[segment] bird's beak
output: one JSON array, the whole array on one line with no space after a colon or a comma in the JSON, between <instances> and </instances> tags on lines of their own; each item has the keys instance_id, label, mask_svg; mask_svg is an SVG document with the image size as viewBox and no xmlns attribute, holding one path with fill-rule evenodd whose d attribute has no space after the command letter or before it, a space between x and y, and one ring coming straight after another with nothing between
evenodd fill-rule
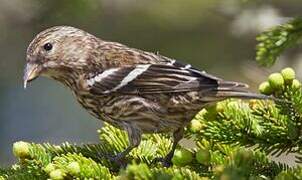
<instances>
[{"instance_id":1,"label":"bird's beak","mask_svg":"<svg viewBox=\"0 0 302 180\"><path fill-rule=\"evenodd\" d=\"M24 75L23 79L24 77L24 89L26 89L27 85L27 83L33 80L39 76L41 71L41 66L38 64L31 63L27 63L26 67L25 68Z\"/></svg>"}]
</instances>

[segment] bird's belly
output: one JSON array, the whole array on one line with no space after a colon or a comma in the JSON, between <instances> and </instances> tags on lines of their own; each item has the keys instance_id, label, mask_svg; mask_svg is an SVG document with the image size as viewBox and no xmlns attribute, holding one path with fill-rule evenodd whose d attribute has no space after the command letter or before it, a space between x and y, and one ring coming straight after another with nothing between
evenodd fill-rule
<instances>
[{"instance_id":1,"label":"bird's belly","mask_svg":"<svg viewBox=\"0 0 302 180\"><path fill-rule=\"evenodd\" d=\"M149 96L135 96L131 95L119 96L114 96L98 98L81 98L79 101L92 115L122 130L125 123L140 129L144 133L152 133L171 132L175 131L179 128L184 127L194 116L201 108L201 106L197 106L192 102L181 96L172 96L163 94L159 96L147 95Z\"/></svg>"},{"instance_id":2,"label":"bird's belly","mask_svg":"<svg viewBox=\"0 0 302 180\"><path fill-rule=\"evenodd\" d=\"M182 122L177 119L172 119L168 117L167 108L149 99L137 96L117 96L114 100L110 101L102 108L104 116L108 119L104 121L112 121L112 120L121 124L125 123L140 129L143 133L166 132L171 132L175 130L182 125Z\"/></svg>"}]
</instances>

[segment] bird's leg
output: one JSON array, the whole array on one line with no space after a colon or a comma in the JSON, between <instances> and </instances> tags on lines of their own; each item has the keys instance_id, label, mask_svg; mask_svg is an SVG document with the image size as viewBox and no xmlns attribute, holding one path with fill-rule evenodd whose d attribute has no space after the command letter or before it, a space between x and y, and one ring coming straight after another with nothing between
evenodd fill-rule
<instances>
[{"instance_id":1,"label":"bird's leg","mask_svg":"<svg viewBox=\"0 0 302 180\"><path fill-rule=\"evenodd\" d=\"M173 142L171 151L163 158L159 158L154 160L155 162L160 161L161 161L164 167L168 167L172 165L172 162L171 161L173 157L174 153L178 143L183 137L184 129L182 128L180 128L174 132L173 135Z\"/></svg>"},{"instance_id":2,"label":"bird's leg","mask_svg":"<svg viewBox=\"0 0 302 180\"><path fill-rule=\"evenodd\" d=\"M139 145L141 141L141 135L142 135L140 130L132 127L130 126L126 126L125 129L128 135L129 142L129 146L123 151L114 156L111 160L121 165L124 165L123 161L125 160L125 156L130 153L131 150Z\"/></svg>"},{"instance_id":3,"label":"bird's leg","mask_svg":"<svg viewBox=\"0 0 302 180\"><path fill-rule=\"evenodd\" d=\"M163 160L163 166L168 167L172 165L172 162L171 161L173 157L174 153L178 143L183 137L184 129L182 128L180 128L174 132L173 135L173 143L171 151L167 154Z\"/></svg>"}]
</instances>

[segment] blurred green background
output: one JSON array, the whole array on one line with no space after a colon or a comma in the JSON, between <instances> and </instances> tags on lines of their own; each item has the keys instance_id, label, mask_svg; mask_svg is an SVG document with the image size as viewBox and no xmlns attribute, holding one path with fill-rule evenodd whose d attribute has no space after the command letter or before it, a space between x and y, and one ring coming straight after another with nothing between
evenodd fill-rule
<instances>
[{"instance_id":1,"label":"blurred green background","mask_svg":"<svg viewBox=\"0 0 302 180\"><path fill-rule=\"evenodd\" d=\"M70 91L54 81L41 78L32 83L28 89L24 90L22 80L26 49L30 42L37 33L49 27L57 25L71 25L85 30L106 40L117 41L137 48L162 54L192 64L196 67L229 80L243 81L251 85L252 90L256 91L258 85L270 71L279 70L283 67L288 66L294 67L300 79L302 72L302 52L299 47L286 52L272 69L259 68L254 60L255 38L257 34L273 26L286 21L291 17L301 15L302 0L273 0L269 1L257 0L242 1L238 0L135 0L0 0L0 109L0 166L10 163L13 159L11 148L12 143L19 140L42 142L60 143L65 141L81 143L98 142L96 130L103 124L86 113L71 95Z\"/></svg>"}]
</instances>

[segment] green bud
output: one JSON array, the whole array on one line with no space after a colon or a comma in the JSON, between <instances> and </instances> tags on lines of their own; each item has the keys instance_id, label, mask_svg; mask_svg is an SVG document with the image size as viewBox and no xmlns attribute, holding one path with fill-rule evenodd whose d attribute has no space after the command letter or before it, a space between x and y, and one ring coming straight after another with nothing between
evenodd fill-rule
<instances>
[{"instance_id":1,"label":"green bud","mask_svg":"<svg viewBox=\"0 0 302 180\"><path fill-rule=\"evenodd\" d=\"M259 86L259 88L258 88L260 93L263 94L268 95L272 94L273 91L269 83L270 82L264 81L266 82L262 82Z\"/></svg>"},{"instance_id":2,"label":"green bud","mask_svg":"<svg viewBox=\"0 0 302 180\"><path fill-rule=\"evenodd\" d=\"M212 120L216 119L217 115L218 114L216 110L216 106L212 105L211 105L207 107L206 108L206 113L204 115L204 119L208 120Z\"/></svg>"},{"instance_id":3,"label":"green bud","mask_svg":"<svg viewBox=\"0 0 302 180\"><path fill-rule=\"evenodd\" d=\"M44 171L47 173L49 173L55 170L55 168L54 164L50 163L44 168Z\"/></svg>"},{"instance_id":4,"label":"green bud","mask_svg":"<svg viewBox=\"0 0 302 180\"><path fill-rule=\"evenodd\" d=\"M211 160L210 156L210 152L208 150L204 149L199 149L196 153L196 160L201 164L208 165L210 162L210 158Z\"/></svg>"},{"instance_id":5,"label":"green bud","mask_svg":"<svg viewBox=\"0 0 302 180\"><path fill-rule=\"evenodd\" d=\"M207 112L213 114L217 115L215 114L217 114L216 108L216 105L211 105L207 107L206 108Z\"/></svg>"},{"instance_id":6,"label":"green bud","mask_svg":"<svg viewBox=\"0 0 302 180\"><path fill-rule=\"evenodd\" d=\"M301 88L301 82L299 80L295 79L292 81L292 87L293 89L297 89Z\"/></svg>"},{"instance_id":7,"label":"green bud","mask_svg":"<svg viewBox=\"0 0 302 180\"><path fill-rule=\"evenodd\" d=\"M190 163L193 159L193 153L188 150L181 148L183 149L179 149L175 150L174 156L173 156L172 160L173 164L179 166L183 166Z\"/></svg>"},{"instance_id":8,"label":"green bud","mask_svg":"<svg viewBox=\"0 0 302 180\"><path fill-rule=\"evenodd\" d=\"M202 109L202 110L198 112L198 114L194 117L198 119L203 119L206 114L208 113L206 109Z\"/></svg>"},{"instance_id":9,"label":"green bud","mask_svg":"<svg viewBox=\"0 0 302 180\"><path fill-rule=\"evenodd\" d=\"M216 112L221 113L223 113L224 109L224 107L225 103L223 102L219 102L217 103L216 104Z\"/></svg>"},{"instance_id":10,"label":"green bud","mask_svg":"<svg viewBox=\"0 0 302 180\"><path fill-rule=\"evenodd\" d=\"M30 156L29 147L30 149L29 145L30 147L29 143L21 141L17 142L16 141L13 145L13 154L17 157L22 159L29 158Z\"/></svg>"},{"instance_id":11,"label":"green bud","mask_svg":"<svg viewBox=\"0 0 302 180\"><path fill-rule=\"evenodd\" d=\"M79 163L77 162L71 162L70 165L69 163L67 167L66 167L69 172L74 175L79 174L81 170L80 169Z\"/></svg>"},{"instance_id":12,"label":"green bud","mask_svg":"<svg viewBox=\"0 0 302 180\"><path fill-rule=\"evenodd\" d=\"M195 133L200 131L202 129L202 125L200 121L195 119L193 119L190 123L190 130Z\"/></svg>"},{"instance_id":13,"label":"green bud","mask_svg":"<svg viewBox=\"0 0 302 180\"><path fill-rule=\"evenodd\" d=\"M274 73L270 75L268 79L270 86L275 90L279 90L283 89L284 84L284 80L282 75L279 73Z\"/></svg>"},{"instance_id":14,"label":"green bud","mask_svg":"<svg viewBox=\"0 0 302 180\"><path fill-rule=\"evenodd\" d=\"M63 171L59 169L57 169L55 170L50 172L49 175L52 180L63 180L65 175Z\"/></svg>"},{"instance_id":15,"label":"green bud","mask_svg":"<svg viewBox=\"0 0 302 180\"><path fill-rule=\"evenodd\" d=\"M291 84L292 82L295 78L295 71L291 68L287 67L289 68L284 68L281 72L281 73L286 84Z\"/></svg>"}]
</instances>

